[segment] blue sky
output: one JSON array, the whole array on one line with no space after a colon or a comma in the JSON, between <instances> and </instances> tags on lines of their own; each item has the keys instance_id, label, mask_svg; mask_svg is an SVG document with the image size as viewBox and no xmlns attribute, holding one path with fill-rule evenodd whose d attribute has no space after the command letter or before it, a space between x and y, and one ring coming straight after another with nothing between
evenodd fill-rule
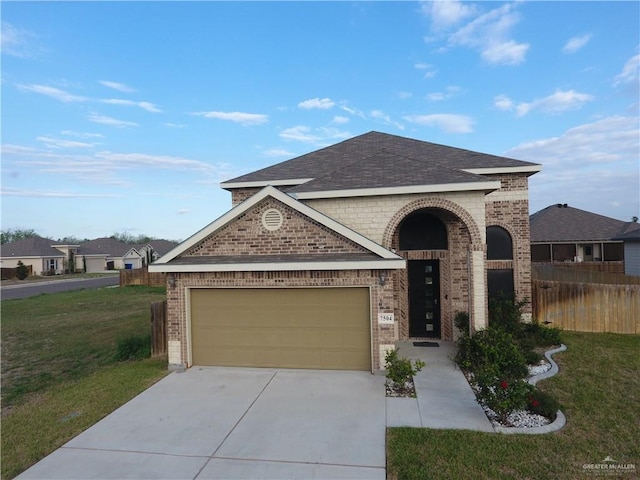
<instances>
[{"instance_id":1,"label":"blue sky","mask_svg":"<svg viewBox=\"0 0 640 480\"><path fill-rule=\"evenodd\" d=\"M2 2L2 229L29 228L44 236L94 238L120 232L183 240L230 209L230 194L218 187L219 182L373 130L544 164L543 171L530 178L530 213L557 202L624 220L640 214L639 67L640 63L639 2L630 2L203 2Z\"/></svg>"}]
</instances>

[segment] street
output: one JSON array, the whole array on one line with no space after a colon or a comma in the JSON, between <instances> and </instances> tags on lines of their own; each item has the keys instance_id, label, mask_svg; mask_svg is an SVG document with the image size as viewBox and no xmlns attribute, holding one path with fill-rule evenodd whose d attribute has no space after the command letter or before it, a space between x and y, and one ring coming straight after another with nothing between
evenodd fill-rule
<instances>
[{"instance_id":1,"label":"street","mask_svg":"<svg viewBox=\"0 0 640 480\"><path fill-rule=\"evenodd\" d=\"M119 285L119 275L116 274L107 276L94 278L54 280L48 281L2 286L0 289L0 300L19 299L26 298L46 293L57 293L67 291L89 288L98 288Z\"/></svg>"}]
</instances>

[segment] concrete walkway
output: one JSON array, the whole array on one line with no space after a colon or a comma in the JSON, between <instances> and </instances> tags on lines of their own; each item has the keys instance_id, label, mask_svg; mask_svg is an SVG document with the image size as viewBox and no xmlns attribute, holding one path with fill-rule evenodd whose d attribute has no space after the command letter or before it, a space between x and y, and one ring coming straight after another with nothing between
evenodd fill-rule
<instances>
[{"instance_id":1,"label":"concrete walkway","mask_svg":"<svg viewBox=\"0 0 640 480\"><path fill-rule=\"evenodd\" d=\"M481 406L476 402L476 397L463 374L452 360L456 346L451 342L436 341L437 346L414 346L412 342L397 342L400 357L423 360L427 365L414 378L417 398L387 398L387 426L392 427L406 426L422 428L474 430L488 432L496 432Z\"/></svg>"}]
</instances>

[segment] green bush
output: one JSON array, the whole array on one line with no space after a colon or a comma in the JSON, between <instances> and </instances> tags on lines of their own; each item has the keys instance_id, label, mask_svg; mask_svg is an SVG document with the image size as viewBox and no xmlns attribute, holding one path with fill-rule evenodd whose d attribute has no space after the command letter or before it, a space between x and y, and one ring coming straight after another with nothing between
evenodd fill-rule
<instances>
[{"instance_id":1,"label":"green bush","mask_svg":"<svg viewBox=\"0 0 640 480\"><path fill-rule=\"evenodd\" d=\"M392 387L397 388L403 388L407 382L411 380L413 376L419 372L426 365L422 360L417 360L412 364L411 360L406 358L399 358L397 349L393 349L388 351L385 356L385 363L387 372L386 376Z\"/></svg>"},{"instance_id":2,"label":"green bush","mask_svg":"<svg viewBox=\"0 0 640 480\"><path fill-rule=\"evenodd\" d=\"M470 321L468 312L460 312L455 313L454 320L454 325L460 330L463 335L468 335L469 333Z\"/></svg>"},{"instance_id":3,"label":"green bush","mask_svg":"<svg viewBox=\"0 0 640 480\"><path fill-rule=\"evenodd\" d=\"M29 273L28 266L24 265L22 261L18 261L18 263L16 269L16 276L18 280L23 280L27 278Z\"/></svg>"},{"instance_id":4,"label":"green bush","mask_svg":"<svg viewBox=\"0 0 640 480\"><path fill-rule=\"evenodd\" d=\"M489 316L488 318L490 327L499 328L517 337L520 333L523 325L522 320L524 307L529 303L527 300L516 301L508 297L501 296L489 299L488 312Z\"/></svg>"},{"instance_id":5,"label":"green bush","mask_svg":"<svg viewBox=\"0 0 640 480\"><path fill-rule=\"evenodd\" d=\"M562 342L561 335L562 329L555 327L547 327L538 323L532 323L530 324L524 324L523 329L522 336L530 338L533 344L537 346L543 346L560 345Z\"/></svg>"},{"instance_id":6,"label":"green bush","mask_svg":"<svg viewBox=\"0 0 640 480\"><path fill-rule=\"evenodd\" d=\"M490 328L480 331L469 337L463 337L459 340L455 361L462 369L476 373L480 371L491 371L496 378L518 379L525 378L528 372L526 359L518 346L515 342L512 335L498 328Z\"/></svg>"},{"instance_id":7,"label":"green bush","mask_svg":"<svg viewBox=\"0 0 640 480\"><path fill-rule=\"evenodd\" d=\"M145 358L151 357L151 335L133 336L129 336L118 341L116 353L115 357L117 361L139 360Z\"/></svg>"},{"instance_id":8,"label":"green bush","mask_svg":"<svg viewBox=\"0 0 640 480\"><path fill-rule=\"evenodd\" d=\"M528 397L527 402L527 410L533 413L541 415L547 418L551 421L555 421L557 412L560 408L560 404L556 399L546 392L534 389Z\"/></svg>"},{"instance_id":9,"label":"green bush","mask_svg":"<svg viewBox=\"0 0 640 480\"><path fill-rule=\"evenodd\" d=\"M503 379L501 380L491 379L491 376L486 376L481 374L477 376L478 381L477 384L479 390L477 394L478 400L495 412L501 422L505 421L510 412L517 410L521 410L527 407L527 403L533 394L534 387L523 380L511 380Z\"/></svg>"}]
</instances>

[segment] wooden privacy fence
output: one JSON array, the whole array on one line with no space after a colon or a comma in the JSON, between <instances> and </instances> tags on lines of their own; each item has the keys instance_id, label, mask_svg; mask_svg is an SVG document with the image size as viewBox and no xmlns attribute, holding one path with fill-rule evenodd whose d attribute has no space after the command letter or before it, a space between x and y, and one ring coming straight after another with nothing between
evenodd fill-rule
<instances>
[{"instance_id":1,"label":"wooden privacy fence","mask_svg":"<svg viewBox=\"0 0 640 480\"><path fill-rule=\"evenodd\" d=\"M155 302L151 304L151 356L162 356L167 354L167 301L162 301L160 302Z\"/></svg>"},{"instance_id":2,"label":"wooden privacy fence","mask_svg":"<svg viewBox=\"0 0 640 480\"><path fill-rule=\"evenodd\" d=\"M587 283L534 280L532 282L532 306L534 318L541 322L550 322L550 326L559 327L566 330L589 332L604 332L634 334L640 334L640 285Z\"/></svg>"},{"instance_id":3,"label":"wooden privacy fence","mask_svg":"<svg viewBox=\"0 0 640 480\"><path fill-rule=\"evenodd\" d=\"M166 274L157 272L150 273L147 267L142 267L144 268L125 270L120 270L120 286L141 285L155 287L162 287L166 286Z\"/></svg>"},{"instance_id":4,"label":"wooden privacy fence","mask_svg":"<svg viewBox=\"0 0 640 480\"><path fill-rule=\"evenodd\" d=\"M4 280L16 279L17 277L17 267L1 267L1 278ZM32 265L26 265L28 272L28 276L31 276L33 274Z\"/></svg>"}]
</instances>

